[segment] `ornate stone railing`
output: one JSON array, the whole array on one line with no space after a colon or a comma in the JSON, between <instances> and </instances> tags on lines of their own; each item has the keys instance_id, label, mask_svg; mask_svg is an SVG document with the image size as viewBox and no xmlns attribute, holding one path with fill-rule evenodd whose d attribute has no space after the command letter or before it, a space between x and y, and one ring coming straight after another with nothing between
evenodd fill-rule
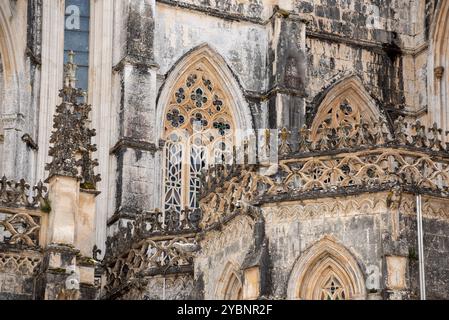
<instances>
[{"instance_id":1,"label":"ornate stone railing","mask_svg":"<svg viewBox=\"0 0 449 320\"><path fill-rule=\"evenodd\" d=\"M47 189L40 181L35 187L30 187L23 179L17 182L13 180L8 180L4 176L0 181L0 245L25 247L34 248L39 247L45 240L45 231L49 206L47 198Z\"/></svg>"},{"instance_id":2,"label":"ornate stone railing","mask_svg":"<svg viewBox=\"0 0 449 320\"><path fill-rule=\"evenodd\" d=\"M0 244L15 245L33 247L38 247L43 241L42 225L46 218L42 215L47 215L38 211L28 211L24 210L16 211L12 211L0 208Z\"/></svg>"},{"instance_id":3,"label":"ornate stone railing","mask_svg":"<svg viewBox=\"0 0 449 320\"><path fill-rule=\"evenodd\" d=\"M449 196L449 155L447 147L444 148L439 136L441 130L435 128L427 130L418 123L411 126L411 133L404 131L407 126L400 118L395 124L393 133L386 131L385 126L363 124L354 128L348 126L346 130L332 130L332 136L323 136L309 139L305 129L297 142L298 150L294 151L290 149L290 144L285 136L281 139L280 149L282 156L278 163L265 166L215 166L203 175L203 189L201 203L203 217L200 226L205 227L221 221L236 211L236 209L268 202L353 194L391 189L395 185L405 189L440 196ZM282 129L281 135L286 134L286 130Z\"/></svg>"},{"instance_id":4,"label":"ornate stone railing","mask_svg":"<svg viewBox=\"0 0 449 320\"><path fill-rule=\"evenodd\" d=\"M27 183L23 179L19 181L9 180L4 176L0 180L0 206L10 207L14 207L37 208L48 205L47 196L47 189L45 185L41 182L36 185L32 187Z\"/></svg>"},{"instance_id":5,"label":"ornate stone railing","mask_svg":"<svg viewBox=\"0 0 449 320\"><path fill-rule=\"evenodd\" d=\"M164 274L168 272L189 272L193 270L192 260L193 254L198 248L194 237L199 228L199 224L201 217L199 210L191 210L186 208L180 212L172 211L161 212L157 211L138 214L134 220L128 222L126 226L121 226L114 235L107 238L105 257L103 261L103 267L106 272L107 285L104 287L108 295L120 290L136 277L155 274Z\"/></svg>"},{"instance_id":6,"label":"ornate stone railing","mask_svg":"<svg viewBox=\"0 0 449 320\"><path fill-rule=\"evenodd\" d=\"M112 236L108 237L106 244L107 250L105 256L107 257L116 256L122 254L131 248L133 244L137 243L145 239L163 236L169 236L173 237L191 235L199 230L199 224L201 217L200 210L191 210L187 208L180 212L173 210L162 212L158 210L151 212L144 212L137 214L135 219L127 223L126 226L120 226L116 233Z\"/></svg>"},{"instance_id":7,"label":"ornate stone railing","mask_svg":"<svg viewBox=\"0 0 449 320\"><path fill-rule=\"evenodd\" d=\"M137 229L141 237L149 237L161 234L166 234L189 233L197 231L198 229L201 214L199 210L191 210L188 208L180 211L173 210L169 210L162 212L158 210L141 215L140 214L137 220L138 227Z\"/></svg>"},{"instance_id":8,"label":"ornate stone railing","mask_svg":"<svg viewBox=\"0 0 449 320\"><path fill-rule=\"evenodd\" d=\"M142 277L147 275L162 274L169 272L178 272L188 270L192 272L193 254L198 248L196 241L192 238L175 237L167 239L162 238L158 240L148 239L143 240L133 245L131 249L127 250L124 254L116 256L106 264L106 284L105 289L110 296L114 291L118 291L138 277Z\"/></svg>"},{"instance_id":9,"label":"ornate stone railing","mask_svg":"<svg viewBox=\"0 0 449 320\"><path fill-rule=\"evenodd\" d=\"M291 131L284 128L279 131L279 152L282 157L300 156L305 153L317 153L322 152L350 150L375 146L384 146L407 147L432 153L449 154L449 141L448 137L449 131L444 133L436 124L429 128L425 127L419 120L412 124L408 123L400 116L390 128L389 123L382 118L375 122L367 123L362 119L360 124L343 123L337 128L328 127L324 124L320 126L317 132L313 133L309 128L305 126L298 131L295 139Z\"/></svg>"}]
</instances>

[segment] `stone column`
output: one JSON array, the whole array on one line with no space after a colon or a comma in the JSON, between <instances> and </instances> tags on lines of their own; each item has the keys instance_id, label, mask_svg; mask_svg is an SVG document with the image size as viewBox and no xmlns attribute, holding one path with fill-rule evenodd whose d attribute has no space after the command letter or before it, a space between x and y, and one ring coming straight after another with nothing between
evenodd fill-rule
<instances>
[{"instance_id":1,"label":"stone column","mask_svg":"<svg viewBox=\"0 0 449 320\"><path fill-rule=\"evenodd\" d=\"M153 60L154 6L154 1L131 0L124 3L124 23L117 32L125 35L123 42L120 46L120 59L115 68L115 77L119 79L120 85L120 102L118 106L117 137L111 152L116 157L115 190L116 194L115 203L115 211L108 221L112 233L117 230L119 225L124 225L140 211L152 209L153 204L154 170L154 161L155 153L158 147L154 137L154 125L155 105L157 94L156 80L157 66Z\"/></svg>"},{"instance_id":2,"label":"stone column","mask_svg":"<svg viewBox=\"0 0 449 320\"><path fill-rule=\"evenodd\" d=\"M305 92L306 76L305 41L305 26L306 20L297 15L282 9L275 7L275 11L271 19L271 26L270 43L268 56L269 81L268 95L269 125L270 129L278 129L286 127L295 137L300 127L305 123Z\"/></svg>"},{"instance_id":3,"label":"stone column","mask_svg":"<svg viewBox=\"0 0 449 320\"><path fill-rule=\"evenodd\" d=\"M98 190L101 190L101 194L96 198L96 224L98 227L96 231L96 239L95 243L104 254L105 249L107 216L113 202L109 190L110 182L115 178L115 173L111 168L110 164L112 157L110 154L113 112L112 105L113 90L112 81L112 69L113 65L112 58L113 47L114 1L106 0L91 1L90 55L89 58L89 90L88 95L89 103L92 104L92 124L99 131L94 141L98 146L97 156L101 165L98 169L102 177L102 181L98 183Z\"/></svg>"},{"instance_id":4,"label":"stone column","mask_svg":"<svg viewBox=\"0 0 449 320\"><path fill-rule=\"evenodd\" d=\"M49 215L49 225L47 231L47 245L45 249L43 263L41 267L41 271L37 278L36 295L36 299L54 300L65 299L75 299L79 298L79 282L77 275L76 261L80 251L75 248L75 235L76 225L75 221L78 213L79 195L79 180L75 177L56 175L49 178L49 201L51 208Z\"/></svg>"},{"instance_id":5,"label":"stone column","mask_svg":"<svg viewBox=\"0 0 449 320\"><path fill-rule=\"evenodd\" d=\"M386 298L390 300L403 300L408 299L407 283L406 279L407 263L407 257L401 256L386 256L385 260L386 262L386 291L385 289Z\"/></svg>"},{"instance_id":6,"label":"stone column","mask_svg":"<svg viewBox=\"0 0 449 320\"><path fill-rule=\"evenodd\" d=\"M36 140L39 148L36 165L36 178L41 179L45 177L44 166L49 160L48 156L49 140L55 107L60 100L58 94L63 78L63 43L64 21L64 0L57 0L55 1L43 1L42 6L42 37L40 91L39 120L38 126L39 130Z\"/></svg>"},{"instance_id":7,"label":"stone column","mask_svg":"<svg viewBox=\"0 0 449 320\"><path fill-rule=\"evenodd\" d=\"M260 211L259 216L254 226L254 247L252 251L248 253L242 265L243 275L243 300L256 300L270 295L270 257L268 247L268 240L265 236L265 222Z\"/></svg>"}]
</instances>

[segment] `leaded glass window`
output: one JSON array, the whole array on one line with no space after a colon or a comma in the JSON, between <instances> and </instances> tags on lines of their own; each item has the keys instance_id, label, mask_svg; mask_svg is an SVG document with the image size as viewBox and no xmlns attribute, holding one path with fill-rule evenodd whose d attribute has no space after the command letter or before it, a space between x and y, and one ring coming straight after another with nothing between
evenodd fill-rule
<instances>
[{"instance_id":1,"label":"leaded glass window","mask_svg":"<svg viewBox=\"0 0 449 320\"><path fill-rule=\"evenodd\" d=\"M64 63L67 63L69 59L69 54L72 50L75 54L74 61L77 66L77 87L87 91L88 87L89 51L90 14L90 0L65 0L65 12L64 35Z\"/></svg>"},{"instance_id":2,"label":"leaded glass window","mask_svg":"<svg viewBox=\"0 0 449 320\"><path fill-rule=\"evenodd\" d=\"M198 197L201 186L199 177L203 169L208 165L230 163L232 160L235 125L230 110L229 100L214 73L204 63L199 63L182 75L173 89L170 98L169 104L166 108L164 123L165 151L165 195L164 202L165 210L174 210L178 211L185 207L192 209L199 207ZM174 145L171 137L175 131L178 139L176 146L177 153L173 151ZM180 158L181 163L177 163Z\"/></svg>"}]
</instances>

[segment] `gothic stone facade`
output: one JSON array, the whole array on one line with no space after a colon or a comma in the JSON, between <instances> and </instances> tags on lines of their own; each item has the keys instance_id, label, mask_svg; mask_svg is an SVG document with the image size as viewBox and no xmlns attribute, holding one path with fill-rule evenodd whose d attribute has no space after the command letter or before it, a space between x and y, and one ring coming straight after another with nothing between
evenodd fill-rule
<instances>
[{"instance_id":1,"label":"gothic stone facade","mask_svg":"<svg viewBox=\"0 0 449 320\"><path fill-rule=\"evenodd\" d=\"M439 0L107 0L5 0L0 2L0 173L5 176L0 182L0 299L420 299L423 290L429 299L449 299L449 228L448 71L449 2ZM70 60L64 68L69 48L75 51L79 71ZM87 43L72 49L73 40Z\"/></svg>"}]
</instances>

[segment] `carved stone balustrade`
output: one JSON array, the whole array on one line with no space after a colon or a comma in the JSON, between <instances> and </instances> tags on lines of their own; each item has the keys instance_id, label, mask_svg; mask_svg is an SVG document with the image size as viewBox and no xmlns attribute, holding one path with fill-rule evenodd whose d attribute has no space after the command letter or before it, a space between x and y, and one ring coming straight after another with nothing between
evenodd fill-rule
<instances>
[{"instance_id":1,"label":"carved stone balustrade","mask_svg":"<svg viewBox=\"0 0 449 320\"><path fill-rule=\"evenodd\" d=\"M41 268L43 257L43 249L46 245L48 222L48 217L50 209L47 194L47 187L40 181L36 186L32 187L27 183L23 179L19 181L9 180L5 176L0 181L0 273L4 279L1 285L0 294L7 294L13 287L17 294L32 298L32 292L23 292L25 287L24 283L33 283L33 279Z\"/></svg>"},{"instance_id":2,"label":"carved stone balustrade","mask_svg":"<svg viewBox=\"0 0 449 320\"><path fill-rule=\"evenodd\" d=\"M193 272L193 255L198 246L193 238L176 237L167 239L162 238L158 240L146 239L134 244L131 249L122 254L116 256L105 264L106 274L106 284L105 289L108 295L112 295L137 278L159 274L186 272Z\"/></svg>"},{"instance_id":3,"label":"carved stone balustrade","mask_svg":"<svg viewBox=\"0 0 449 320\"><path fill-rule=\"evenodd\" d=\"M401 116L391 125L385 120L381 118L377 121L370 122L366 122L362 119L360 123L355 124L351 123L342 123L338 128L328 127L325 122L314 133L306 125L298 131L298 141L292 141L291 136L291 132L284 128L279 131L279 152L281 157L285 158L306 153L314 153L336 151L351 150L377 146L387 146L402 147L434 153L449 153L449 142L445 143L448 132L443 135L442 129L438 128L436 124L429 128L427 128L418 121L414 123L407 123ZM295 145L299 146L294 150L289 147Z\"/></svg>"},{"instance_id":4,"label":"carved stone balustrade","mask_svg":"<svg viewBox=\"0 0 449 320\"><path fill-rule=\"evenodd\" d=\"M9 180L4 176L0 180L0 206L11 207L15 208L18 207L35 208L44 207L48 206L47 193L47 187L41 182L31 188L31 186L27 183L23 179L19 181Z\"/></svg>"},{"instance_id":5,"label":"carved stone balustrade","mask_svg":"<svg viewBox=\"0 0 449 320\"><path fill-rule=\"evenodd\" d=\"M199 224L201 217L200 210L191 210L187 208L180 212L174 211L162 212L158 210L152 212L140 213L135 220L128 222L126 226L121 226L114 236L108 238L106 242L106 251L102 266L105 271L107 284L105 290L108 296L124 288L137 277L174 272L193 272L193 254L198 248L194 237L199 230Z\"/></svg>"},{"instance_id":6,"label":"carved stone balustrade","mask_svg":"<svg viewBox=\"0 0 449 320\"><path fill-rule=\"evenodd\" d=\"M4 176L0 181L0 245L15 246L34 248L41 246L45 240L45 233L49 208L47 197L47 188L40 181L36 186L32 187L27 183L23 179L17 182L13 180L9 180Z\"/></svg>"},{"instance_id":7,"label":"carved stone balustrade","mask_svg":"<svg viewBox=\"0 0 449 320\"><path fill-rule=\"evenodd\" d=\"M203 187L200 204L203 217L200 225L204 228L220 222L241 209L272 202L296 200L391 190L395 185L414 193L423 193L440 197L449 196L449 149L442 144L441 130L434 127L427 129L418 122L410 126L400 118L394 124L394 130L390 132L386 123L381 122L370 125L363 123L354 127L349 125L338 130L327 131L323 126L320 136L310 137L306 127L301 130L298 150L284 153L280 158L279 162L268 166L214 166L203 174ZM290 148L287 130L280 130L281 150Z\"/></svg>"}]
</instances>

